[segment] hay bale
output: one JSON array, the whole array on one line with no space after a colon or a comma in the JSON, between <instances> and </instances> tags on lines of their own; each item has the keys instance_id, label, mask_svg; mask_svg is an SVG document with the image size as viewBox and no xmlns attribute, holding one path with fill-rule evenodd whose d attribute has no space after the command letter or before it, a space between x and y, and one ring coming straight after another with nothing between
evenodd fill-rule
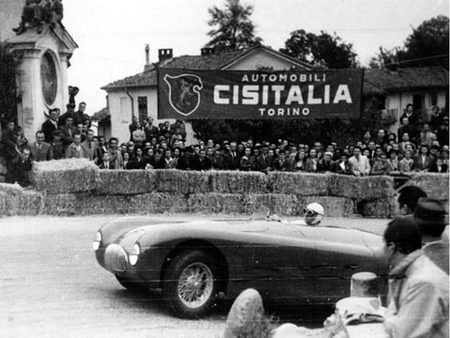
<instances>
[{"instance_id":1,"label":"hay bale","mask_svg":"<svg viewBox=\"0 0 450 338\"><path fill-rule=\"evenodd\" d=\"M0 214L11 216L18 215L39 215L43 210L44 199L42 194L31 190L27 190L16 184L10 184L0 183Z\"/></svg>"},{"instance_id":2,"label":"hay bale","mask_svg":"<svg viewBox=\"0 0 450 338\"><path fill-rule=\"evenodd\" d=\"M27 191L25 190L22 194L19 199L19 208L16 215L20 215L33 216L40 215L44 210L44 196L40 193L33 191Z\"/></svg>"},{"instance_id":3,"label":"hay bale","mask_svg":"<svg viewBox=\"0 0 450 338\"><path fill-rule=\"evenodd\" d=\"M133 211L132 197L124 195L94 195L87 193L76 194L75 207L76 214L83 215L106 214L123 214L132 213Z\"/></svg>"},{"instance_id":4,"label":"hay bale","mask_svg":"<svg viewBox=\"0 0 450 338\"><path fill-rule=\"evenodd\" d=\"M239 194L229 194L211 193L206 194L192 194L188 196L187 203L187 207L189 212L198 213L207 213L205 214L215 213L238 214L245 213L245 206L243 202L243 196Z\"/></svg>"},{"instance_id":5,"label":"hay bale","mask_svg":"<svg viewBox=\"0 0 450 338\"><path fill-rule=\"evenodd\" d=\"M4 215L13 216L19 214L21 206L21 198L25 190L18 184L14 184L0 183L0 193L2 193L3 197L2 207Z\"/></svg>"},{"instance_id":6,"label":"hay bale","mask_svg":"<svg viewBox=\"0 0 450 338\"><path fill-rule=\"evenodd\" d=\"M298 200L295 195L281 194L254 194L250 195L246 195L243 201L243 205L245 209L245 213L249 214L256 213L262 208L260 207L267 208L272 214L283 215L296 215L298 211Z\"/></svg>"},{"instance_id":7,"label":"hay bale","mask_svg":"<svg viewBox=\"0 0 450 338\"><path fill-rule=\"evenodd\" d=\"M266 174L258 172L249 172L227 171L208 171L212 189L212 192L224 194L256 194L268 192L268 177Z\"/></svg>"},{"instance_id":8,"label":"hay bale","mask_svg":"<svg viewBox=\"0 0 450 338\"><path fill-rule=\"evenodd\" d=\"M134 195L152 192L156 190L156 171L140 170L100 170L98 174L98 178L96 190L96 193L100 195Z\"/></svg>"},{"instance_id":9,"label":"hay bale","mask_svg":"<svg viewBox=\"0 0 450 338\"><path fill-rule=\"evenodd\" d=\"M37 162L33 167L33 173L32 178L35 188L39 191L45 191L50 194L59 194L81 192L94 190L96 186L98 168L94 163L89 161L86 159L66 159L64 160L58 160L43 162Z\"/></svg>"},{"instance_id":10,"label":"hay bale","mask_svg":"<svg viewBox=\"0 0 450 338\"><path fill-rule=\"evenodd\" d=\"M394 181L393 177L385 176L378 176L358 177L343 175L339 175L330 175L331 179L329 190L329 195L332 196L345 197L360 200L372 200L380 198L386 198L394 196Z\"/></svg>"},{"instance_id":11,"label":"hay bale","mask_svg":"<svg viewBox=\"0 0 450 338\"><path fill-rule=\"evenodd\" d=\"M298 196L298 211L297 215L303 216L304 213L303 210L308 204L316 202L322 205L325 211L325 217L342 217L354 215L356 210L355 205L352 199L347 198L343 197L325 196Z\"/></svg>"},{"instance_id":12,"label":"hay bale","mask_svg":"<svg viewBox=\"0 0 450 338\"><path fill-rule=\"evenodd\" d=\"M0 216L8 215L9 211L8 204L7 206L8 196L5 192L1 191L0 192Z\"/></svg>"},{"instance_id":13,"label":"hay bale","mask_svg":"<svg viewBox=\"0 0 450 338\"><path fill-rule=\"evenodd\" d=\"M405 186L414 185L421 188L426 192L428 196L442 201L449 201L449 174L431 173L421 173L419 174L413 174L412 178L405 184Z\"/></svg>"},{"instance_id":14,"label":"hay bale","mask_svg":"<svg viewBox=\"0 0 450 338\"><path fill-rule=\"evenodd\" d=\"M205 193L209 191L209 178L207 172L172 170L156 170L156 186L157 192L182 194L201 193Z\"/></svg>"},{"instance_id":15,"label":"hay bale","mask_svg":"<svg viewBox=\"0 0 450 338\"><path fill-rule=\"evenodd\" d=\"M44 198L44 202L43 213L49 215L56 215L60 216L67 215L74 215L76 212L76 206L77 196L74 194L57 194L53 195L46 195Z\"/></svg>"},{"instance_id":16,"label":"hay bale","mask_svg":"<svg viewBox=\"0 0 450 338\"><path fill-rule=\"evenodd\" d=\"M273 194L290 194L304 196L315 195L313 196L324 195L328 195L328 187L330 183L330 175L326 174L290 173L292 172L270 172L268 175Z\"/></svg>"},{"instance_id":17,"label":"hay bale","mask_svg":"<svg viewBox=\"0 0 450 338\"><path fill-rule=\"evenodd\" d=\"M187 212L188 210L187 202L185 196L181 194L157 193L152 193L148 194L144 194L131 197L131 202L133 206L133 212L141 214L164 213L178 213Z\"/></svg>"},{"instance_id":18,"label":"hay bale","mask_svg":"<svg viewBox=\"0 0 450 338\"><path fill-rule=\"evenodd\" d=\"M394 216L395 212L395 200L392 198L388 198L384 199L379 199L371 201L366 201L360 202L358 208L361 212L362 216L369 217L386 218Z\"/></svg>"}]
</instances>

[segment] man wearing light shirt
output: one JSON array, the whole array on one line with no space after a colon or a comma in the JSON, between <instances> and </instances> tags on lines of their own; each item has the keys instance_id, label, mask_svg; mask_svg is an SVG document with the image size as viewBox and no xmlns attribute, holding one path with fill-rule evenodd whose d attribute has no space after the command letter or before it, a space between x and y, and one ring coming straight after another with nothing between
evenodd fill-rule
<instances>
[{"instance_id":1,"label":"man wearing light shirt","mask_svg":"<svg viewBox=\"0 0 450 338\"><path fill-rule=\"evenodd\" d=\"M369 159L365 156L361 154L361 147L355 145L353 153L354 154L349 160L350 165L351 163L352 170L352 174L355 176L365 176L369 175L371 167L370 166Z\"/></svg>"}]
</instances>

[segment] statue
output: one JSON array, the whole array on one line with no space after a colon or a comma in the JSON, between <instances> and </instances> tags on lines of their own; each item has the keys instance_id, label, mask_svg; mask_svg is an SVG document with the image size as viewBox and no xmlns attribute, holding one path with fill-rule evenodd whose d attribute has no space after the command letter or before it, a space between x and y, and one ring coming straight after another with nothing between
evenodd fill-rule
<instances>
[{"instance_id":1,"label":"statue","mask_svg":"<svg viewBox=\"0 0 450 338\"><path fill-rule=\"evenodd\" d=\"M79 92L79 87L69 86L68 91L69 89L69 105L73 106L74 107L76 106L75 97Z\"/></svg>"},{"instance_id":2,"label":"statue","mask_svg":"<svg viewBox=\"0 0 450 338\"><path fill-rule=\"evenodd\" d=\"M36 27L39 34L42 32L44 24L48 24L52 27L55 27L58 22L60 25L63 17L63 9L62 0L26 0L26 2L22 12L21 21L18 27L12 29L18 35L22 34L29 28Z\"/></svg>"}]
</instances>

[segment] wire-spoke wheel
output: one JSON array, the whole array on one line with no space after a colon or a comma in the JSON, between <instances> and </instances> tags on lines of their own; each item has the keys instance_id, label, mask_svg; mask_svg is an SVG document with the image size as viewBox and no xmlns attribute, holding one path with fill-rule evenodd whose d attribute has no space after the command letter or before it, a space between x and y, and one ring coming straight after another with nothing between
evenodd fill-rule
<instances>
[{"instance_id":1,"label":"wire-spoke wheel","mask_svg":"<svg viewBox=\"0 0 450 338\"><path fill-rule=\"evenodd\" d=\"M195 309L205 304L211 296L212 294L214 284L213 275L210 268L204 264L199 262L197 263L193 263L187 266L182 272L179 278L178 285L178 296L185 306Z\"/></svg>"},{"instance_id":2,"label":"wire-spoke wheel","mask_svg":"<svg viewBox=\"0 0 450 338\"><path fill-rule=\"evenodd\" d=\"M186 250L174 257L167 266L164 273L163 288L164 297L167 302L170 309L178 316L188 318L197 318L207 313L214 303L217 291L217 286L219 271L217 264L213 256L207 252L199 250L194 250L190 251Z\"/></svg>"}]
</instances>

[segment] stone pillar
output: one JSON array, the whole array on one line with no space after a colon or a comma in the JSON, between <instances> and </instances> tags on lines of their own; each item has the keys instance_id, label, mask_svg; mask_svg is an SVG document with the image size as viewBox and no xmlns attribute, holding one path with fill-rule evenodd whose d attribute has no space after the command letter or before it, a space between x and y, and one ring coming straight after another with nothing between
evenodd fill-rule
<instances>
[{"instance_id":1,"label":"stone pillar","mask_svg":"<svg viewBox=\"0 0 450 338\"><path fill-rule=\"evenodd\" d=\"M42 51L39 49L24 50L21 64L19 68L18 90L21 103L18 112L18 123L24 130L25 136L29 141L34 140L34 134L45 120L43 99L40 90L41 86L40 71L40 63Z\"/></svg>"}]
</instances>

